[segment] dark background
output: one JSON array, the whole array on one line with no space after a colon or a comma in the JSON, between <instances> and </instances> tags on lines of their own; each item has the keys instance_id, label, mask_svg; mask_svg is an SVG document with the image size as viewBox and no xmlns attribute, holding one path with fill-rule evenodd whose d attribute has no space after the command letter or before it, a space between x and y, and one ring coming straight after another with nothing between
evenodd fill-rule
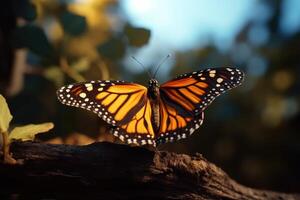
<instances>
[{"instance_id":1,"label":"dark background","mask_svg":"<svg viewBox=\"0 0 300 200\"><path fill-rule=\"evenodd\" d=\"M103 79L123 79L147 85L148 76L139 65L129 58L134 55L151 70L168 52L173 56L163 65L158 77L161 82L179 74L210 67L235 66L247 73L244 84L217 99L205 112L206 118L201 128L188 139L159 147L164 150L191 154L200 152L209 160L217 164L239 182L252 187L288 192L300 192L300 114L299 109L300 77L300 21L299 16L291 14L297 6L300 13L300 5L291 0L256 1L255 5L246 9L250 13L254 13L254 17L243 20L231 38L215 40L209 29L204 37L195 35L193 31L219 25L212 23L205 26L197 23L194 18L182 18L184 24L190 24L194 29L186 30L178 24L174 5L182 3L188 8L195 9L191 1L178 1L164 9L170 20L174 15L174 20L169 21L173 28L164 25L161 29L170 31L159 35L152 26L140 25L128 11L128 7L146 13L145 6L135 1L135 5L111 0L79 0L75 1L67 0L36 0L31 3L25 0L21 1L1 1L0 60L0 93L6 97L13 116L13 125L53 121L56 127L49 133L40 135L38 139L52 143L83 144L104 140L115 141L113 137L107 134L107 126L97 116L89 112L64 106L57 102L55 90L63 85L84 80ZM178 39L178 45L175 47L157 39L164 34L179 34L188 31L194 39L189 43ZM205 10L210 1L198 1L198 6ZM160 14L163 20L164 11L150 10L153 16ZM216 11L206 17L221 18ZM190 10L182 10L184 17ZM227 1L234 7L235 1Z\"/></svg>"}]
</instances>

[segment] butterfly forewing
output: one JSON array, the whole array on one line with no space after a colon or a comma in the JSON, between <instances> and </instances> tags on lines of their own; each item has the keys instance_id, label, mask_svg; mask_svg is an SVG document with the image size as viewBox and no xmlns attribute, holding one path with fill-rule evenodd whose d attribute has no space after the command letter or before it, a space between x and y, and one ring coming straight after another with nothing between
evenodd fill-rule
<instances>
[{"instance_id":1,"label":"butterfly forewing","mask_svg":"<svg viewBox=\"0 0 300 200\"><path fill-rule=\"evenodd\" d=\"M138 84L121 81L93 81L89 82L79 83L65 86L58 90L57 95L60 101L64 104L71 106L80 107L84 109L92 111L95 113L105 121L110 124L117 127L113 129L113 134L118 137L123 141L130 143L143 144L153 144L154 133L151 121L152 112L149 101L147 98L147 88Z\"/></svg>"},{"instance_id":2,"label":"butterfly forewing","mask_svg":"<svg viewBox=\"0 0 300 200\"><path fill-rule=\"evenodd\" d=\"M179 107L176 108L195 114L202 111L218 96L226 91L239 85L240 85L243 79L243 73L239 70L235 68L215 68L211 69L207 69L182 75L176 78L161 85L160 89L162 97L175 104Z\"/></svg>"}]
</instances>

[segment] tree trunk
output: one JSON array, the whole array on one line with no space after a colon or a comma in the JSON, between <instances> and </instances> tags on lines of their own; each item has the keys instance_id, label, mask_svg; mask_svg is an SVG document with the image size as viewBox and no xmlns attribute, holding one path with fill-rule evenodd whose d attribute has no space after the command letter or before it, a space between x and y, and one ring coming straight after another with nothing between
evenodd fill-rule
<instances>
[{"instance_id":1,"label":"tree trunk","mask_svg":"<svg viewBox=\"0 0 300 200\"><path fill-rule=\"evenodd\" d=\"M254 189L243 186L237 183L233 180L222 170L213 164L209 162L198 153L194 156L158 151L151 151L147 149L139 147L132 147L109 143L96 143L85 146L59 145L47 144L31 142L14 142L11 146L11 150L15 158L23 163L15 165L0 164L0 177L1 184L0 199L94 199L240 199L256 200L265 199L300 199L300 195L294 195Z\"/></svg>"}]
</instances>

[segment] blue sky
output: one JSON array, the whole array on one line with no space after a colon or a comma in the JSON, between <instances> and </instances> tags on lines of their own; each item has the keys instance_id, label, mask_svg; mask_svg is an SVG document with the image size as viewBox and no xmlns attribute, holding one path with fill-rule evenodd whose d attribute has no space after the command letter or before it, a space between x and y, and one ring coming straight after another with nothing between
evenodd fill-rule
<instances>
[{"instance_id":1,"label":"blue sky","mask_svg":"<svg viewBox=\"0 0 300 200\"><path fill-rule=\"evenodd\" d=\"M281 29L283 33L287 34L291 34L299 30L300 28L300 1L298 0L287 0L283 1L283 10L281 24Z\"/></svg>"},{"instance_id":2,"label":"blue sky","mask_svg":"<svg viewBox=\"0 0 300 200\"><path fill-rule=\"evenodd\" d=\"M272 15L272 11L260 1L256 0L142 0L121 0L121 5L125 13L133 25L151 29L151 39L149 44L138 51L131 54L138 58L147 66L159 61L164 56L175 51L183 51L204 46L208 43L212 42L221 51L226 52L231 46L233 40L243 26L250 20L259 20L263 23ZM285 0L283 3L283 9L281 25L282 32L288 35L300 29L300 0ZM259 33L263 42L267 41L268 35L262 26L255 30L253 40L258 39L255 33ZM132 67L132 61L127 57L125 64ZM129 67L132 72L140 71L140 69ZM166 65L172 65L172 59L171 58Z\"/></svg>"},{"instance_id":3,"label":"blue sky","mask_svg":"<svg viewBox=\"0 0 300 200\"><path fill-rule=\"evenodd\" d=\"M126 1L121 1L125 10L128 15L130 20L134 25L147 27L152 30L154 40L162 41L166 47L177 49L184 50L200 46L206 43L206 41L210 39L215 40L231 40L234 35L238 32L243 24L251 17L251 12L248 10L253 10L256 0L250 0L245 1L237 0L226 0L228 1L214 0L209 1L205 0L190 0L186 1L180 0L124 0Z\"/></svg>"}]
</instances>

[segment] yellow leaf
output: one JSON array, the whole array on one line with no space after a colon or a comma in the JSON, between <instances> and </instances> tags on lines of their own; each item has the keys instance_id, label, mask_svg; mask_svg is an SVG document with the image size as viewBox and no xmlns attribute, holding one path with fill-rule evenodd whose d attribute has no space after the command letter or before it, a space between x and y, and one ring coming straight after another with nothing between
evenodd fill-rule
<instances>
[{"instance_id":1,"label":"yellow leaf","mask_svg":"<svg viewBox=\"0 0 300 200\"><path fill-rule=\"evenodd\" d=\"M86 58L81 58L81 59L71 65L71 66L74 70L78 72L82 72L87 71L90 67L90 61Z\"/></svg>"},{"instance_id":2,"label":"yellow leaf","mask_svg":"<svg viewBox=\"0 0 300 200\"><path fill-rule=\"evenodd\" d=\"M6 132L8 130L9 124L13 117L12 116L8 107L7 103L5 99L1 94L0 97L0 132Z\"/></svg>"},{"instance_id":3,"label":"yellow leaf","mask_svg":"<svg viewBox=\"0 0 300 200\"><path fill-rule=\"evenodd\" d=\"M9 136L9 140L20 140L25 141L30 140L34 140L35 135L39 133L47 132L48 131L54 127L54 124L50 122L46 123L38 124L31 124L19 127L14 128Z\"/></svg>"},{"instance_id":4,"label":"yellow leaf","mask_svg":"<svg viewBox=\"0 0 300 200\"><path fill-rule=\"evenodd\" d=\"M64 74L62 70L57 66L50 66L52 67L48 67L44 72L44 74L45 78L46 78L51 81L57 86L55 87L61 87L63 85L64 81Z\"/></svg>"}]
</instances>

